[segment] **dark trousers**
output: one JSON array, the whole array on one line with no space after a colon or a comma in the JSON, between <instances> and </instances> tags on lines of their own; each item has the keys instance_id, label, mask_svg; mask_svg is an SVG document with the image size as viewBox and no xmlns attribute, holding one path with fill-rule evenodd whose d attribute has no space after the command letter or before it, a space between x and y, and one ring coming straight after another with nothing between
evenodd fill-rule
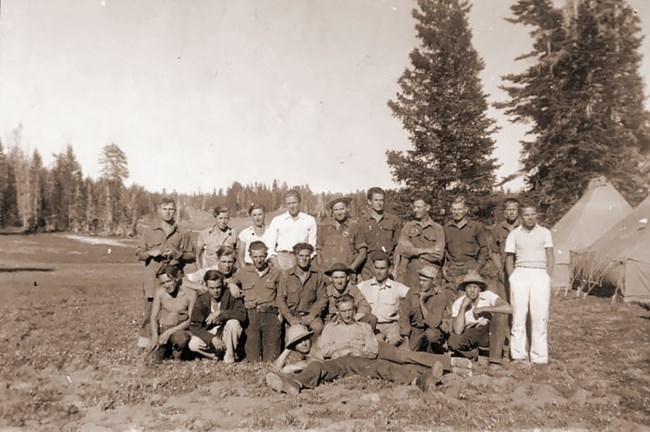
<instances>
[{"instance_id":1,"label":"dark trousers","mask_svg":"<svg viewBox=\"0 0 650 432\"><path fill-rule=\"evenodd\" d=\"M277 310L272 309L268 311L259 311L253 308L247 309L248 319L248 326L245 331L246 336L245 351L247 360L251 362L270 362L275 360L279 356L282 346L282 322L278 319Z\"/></svg>"},{"instance_id":2,"label":"dark trousers","mask_svg":"<svg viewBox=\"0 0 650 432\"><path fill-rule=\"evenodd\" d=\"M292 379L299 382L303 387L311 389L324 382L330 382L347 376L356 375L382 379L398 384L410 384L419 376L423 373L427 372L429 368L423 366L412 364L399 364L385 360L379 359L369 359L349 356L345 356L334 360L322 361L314 361L308 364L307 367L297 374L288 376Z\"/></svg>"},{"instance_id":3,"label":"dark trousers","mask_svg":"<svg viewBox=\"0 0 650 432\"><path fill-rule=\"evenodd\" d=\"M152 357L157 361L161 361L164 359L169 358L180 359L184 357L191 335L188 330L180 330L173 333L170 337L167 344L161 345L151 353ZM166 328L161 328L160 333L164 332Z\"/></svg>"},{"instance_id":4,"label":"dark trousers","mask_svg":"<svg viewBox=\"0 0 650 432\"><path fill-rule=\"evenodd\" d=\"M418 351L431 352L440 354L444 352L445 334L438 328L417 328L411 327L411 334L409 340L410 349L414 351Z\"/></svg>"},{"instance_id":5,"label":"dark trousers","mask_svg":"<svg viewBox=\"0 0 650 432\"><path fill-rule=\"evenodd\" d=\"M388 361L399 364L410 364L419 365L430 369L437 360L443 364L443 370L447 371L451 370L451 358L450 353L444 354L435 354L423 352L412 351L402 348L398 348L383 341L379 341L378 355L378 359Z\"/></svg>"},{"instance_id":6,"label":"dark trousers","mask_svg":"<svg viewBox=\"0 0 650 432\"><path fill-rule=\"evenodd\" d=\"M468 358L476 358L478 355L478 347L484 347L489 346L489 361L492 363L501 363L502 359L504 342L508 331L508 314L492 313L489 325L469 327L464 330L462 334L451 334L448 341L449 349L459 355Z\"/></svg>"}]
</instances>

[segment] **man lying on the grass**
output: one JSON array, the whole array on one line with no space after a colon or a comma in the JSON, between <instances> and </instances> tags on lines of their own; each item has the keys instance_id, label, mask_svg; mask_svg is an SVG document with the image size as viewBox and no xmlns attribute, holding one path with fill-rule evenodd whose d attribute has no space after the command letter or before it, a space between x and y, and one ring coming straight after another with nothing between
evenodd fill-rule
<instances>
[{"instance_id":1,"label":"man lying on the grass","mask_svg":"<svg viewBox=\"0 0 650 432\"><path fill-rule=\"evenodd\" d=\"M462 358L452 358L449 354L441 355L398 349L383 341L379 341L373 336L372 340L367 337L367 333L373 334L369 324L355 321L354 299L348 295L343 295L337 301L338 319L326 325L317 347L312 350L309 340L310 332L302 326L291 326L287 333L287 347L276 363L276 369L281 373L269 373L266 378L267 384L275 390L293 394L297 394L303 388L313 388L323 382L350 375L360 375L384 379L401 384L417 384L422 390L429 390L438 381L444 369L471 376L472 361ZM298 351L304 358L296 364L285 365L292 351Z\"/></svg>"},{"instance_id":2,"label":"man lying on the grass","mask_svg":"<svg viewBox=\"0 0 650 432\"><path fill-rule=\"evenodd\" d=\"M182 287L182 270L175 266L169 265L164 265L157 271L156 275L161 285L155 290L150 318L151 330L151 336L148 347L152 354L154 361L160 361L166 358L180 359L190 339L190 334L188 330L190 323L190 315L196 300L196 294L194 290Z\"/></svg>"},{"instance_id":3,"label":"man lying on the grass","mask_svg":"<svg viewBox=\"0 0 650 432\"><path fill-rule=\"evenodd\" d=\"M200 295L196 300L190 316L190 328L192 335L189 344L190 351L213 359L223 358L224 363L233 363L236 359L236 354L243 326L246 321L246 312L242 299L233 297L225 282L224 274L216 270L208 270L204 276L204 282L208 292Z\"/></svg>"}]
</instances>

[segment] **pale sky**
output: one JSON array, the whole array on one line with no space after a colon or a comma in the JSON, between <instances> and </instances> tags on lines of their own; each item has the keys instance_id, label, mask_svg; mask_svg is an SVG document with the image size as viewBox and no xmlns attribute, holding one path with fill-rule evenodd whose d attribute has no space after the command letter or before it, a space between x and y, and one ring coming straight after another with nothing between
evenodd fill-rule
<instances>
[{"instance_id":1,"label":"pale sky","mask_svg":"<svg viewBox=\"0 0 650 432\"><path fill-rule=\"evenodd\" d=\"M416 42L411 10L415 1L397 0L189 0L2 0L0 24L0 137L8 144L12 129L23 123L23 146L30 152L37 147L47 163L70 142L86 175L98 176L100 148L114 141L127 155L131 175L127 183L138 183L150 190L207 191L233 183L271 182L274 177L291 185L309 184L313 191L349 191L373 186L394 187L385 155L387 149L408 149L408 137L385 103L399 91L396 82L408 62L408 55ZM522 70L526 65L513 59L529 50L528 29L504 22L513 0L475 0L470 17L475 47L487 65L481 76L491 102L505 98L498 88L503 74ZM500 178L518 170L519 143L525 127L511 125L502 113L492 108L489 113L503 129L495 135ZM650 21L650 1L632 0L643 22L645 35ZM650 77L649 45L645 40L642 74L647 82ZM511 188L523 185L520 180L510 184Z\"/></svg>"}]
</instances>

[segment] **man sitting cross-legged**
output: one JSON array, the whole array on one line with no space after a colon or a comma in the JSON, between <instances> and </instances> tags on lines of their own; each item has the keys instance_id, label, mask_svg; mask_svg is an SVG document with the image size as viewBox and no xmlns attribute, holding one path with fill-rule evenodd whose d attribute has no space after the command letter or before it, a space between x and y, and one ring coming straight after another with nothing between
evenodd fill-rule
<instances>
[{"instance_id":1,"label":"man sitting cross-legged","mask_svg":"<svg viewBox=\"0 0 650 432\"><path fill-rule=\"evenodd\" d=\"M242 331L242 327L246 320L246 312L242 299L233 297L227 288L223 274L216 270L208 270L203 277L208 292L199 296L192 310L190 328L192 336L188 346L191 351L209 358L217 359L223 356L224 363L233 363L236 358L236 353Z\"/></svg>"},{"instance_id":2,"label":"man sitting cross-legged","mask_svg":"<svg viewBox=\"0 0 650 432\"><path fill-rule=\"evenodd\" d=\"M299 367L294 367L289 369L285 366L281 373L269 373L266 378L267 384L275 390L293 394L299 393L302 388L313 388L323 382L350 375L359 375L383 379L400 384L416 384L423 390L432 389L441 376L444 369L463 368L471 375L471 362L459 358L454 366L449 355L438 355L399 349L376 339L369 324L356 322L354 318L355 313L354 300L350 295L343 295L337 301L338 314L336 319L325 326L312 360L304 363ZM279 370L287 355L285 351L276 365ZM325 361L314 361L313 358L330 359Z\"/></svg>"},{"instance_id":3,"label":"man sitting cross-legged","mask_svg":"<svg viewBox=\"0 0 650 432\"><path fill-rule=\"evenodd\" d=\"M161 285L155 290L150 318L151 334L148 349L152 352L153 360L157 362L169 357L176 359L181 358L190 338L188 329L190 322L189 316L196 300L196 295L193 290L182 287L182 272L178 267L170 265L164 265L155 273Z\"/></svg>"},{"instance_id":4,"label":"man sitting cross-legged","mask_svg":"<svg viewBox=\"0 0 650 432\"><path fill-rule=\"evenodd\" d=\"M478 346L489 346L489 369L494 371L499 370L502 359L503 346L507 332L507 315L512 313L512 306L492 291L487 291L487 285L476 271L469 271L458 286L458 291L465 291L464 295L457 299L452 306L452 333L449 338L448 343L449 349L461 356L471 359L478 359Z\"/></svg>"}]
</instances>

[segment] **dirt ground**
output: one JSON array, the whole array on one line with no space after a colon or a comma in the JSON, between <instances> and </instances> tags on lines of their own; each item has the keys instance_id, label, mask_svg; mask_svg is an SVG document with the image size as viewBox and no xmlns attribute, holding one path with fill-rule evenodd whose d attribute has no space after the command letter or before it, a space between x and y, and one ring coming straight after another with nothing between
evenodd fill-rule
<instances>
[{"instance_id":1,"label":"dirt ground","mask_svg":"<svg viewBox=\"0 0 650 432\"><path fill-rule=\"evenodd\" d=\"M397 386L377 380L357 377L347 378L294 397L275 393L263 384L269 366L241 363L229 366L205 360L149 366L135 344L141 312L140 265L135 261L133 240L122 245L87 242L57 234L41 234L28 236L0 235L0 340L4 348L0 353L0 430L131 430L312 430L354 431L554 429L627 431L647 430L650 423L650 313L637 305L610 304L609 299L590 297L582 301L571 295L552 298L549 342L551 364L527 370L508 366L503 377L491 377L481 368L471 379L447 374L435 392L424 394L412 386Z\"/></svg>"}]
</instances>

